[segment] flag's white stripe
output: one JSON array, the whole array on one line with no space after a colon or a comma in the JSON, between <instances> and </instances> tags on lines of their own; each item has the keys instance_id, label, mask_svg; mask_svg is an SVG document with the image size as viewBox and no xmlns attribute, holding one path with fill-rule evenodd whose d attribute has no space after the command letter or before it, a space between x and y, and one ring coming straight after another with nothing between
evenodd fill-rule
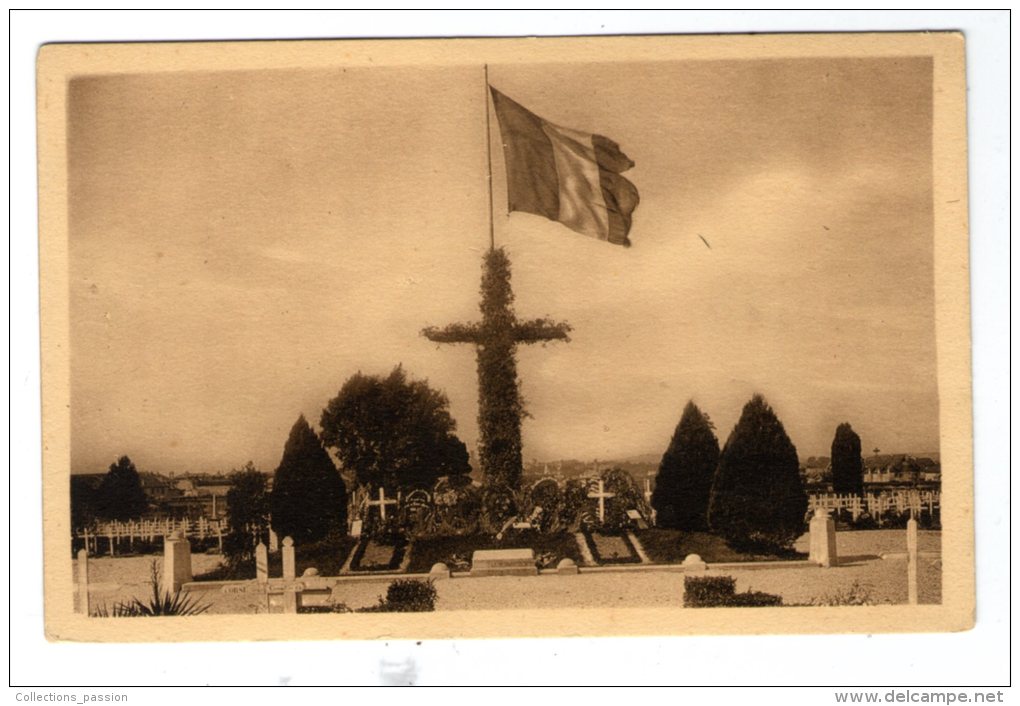
<instances>
[{"instance_id":1,"label":"flag's white stripe","mask_svg":"<svg viewBox=\"0 0 1020 706\"><path fill-rule=\"evenodd\" d=\"M552 144L559 183L559 221L576 231L604 240L608 239L609 230L608 213L602 194L598 167L590 134L543 122L543 129Z\"/></svg>"}]
</instances>

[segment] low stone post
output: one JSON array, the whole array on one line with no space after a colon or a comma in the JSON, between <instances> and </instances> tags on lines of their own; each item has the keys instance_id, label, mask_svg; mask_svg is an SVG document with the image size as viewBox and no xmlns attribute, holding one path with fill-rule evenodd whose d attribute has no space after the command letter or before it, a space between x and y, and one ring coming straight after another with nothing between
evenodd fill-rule
<instances>
[{"instance_id":1,"label":"low stone post","mask_svg":"<svg viewBox=\"0 0 1020 706\"><path fill-rule=\"evenodd\" d=\"M817 508L810 522L810 539L809 560L823 567L832 567L838 563L836 548L835 525L827 510L823 508Z\"/></svg>"},{"instance_id":2,"label":"low stone post","mask_svg":"<svg viewBox=\"0 0 1020 706\"><path fill-rule=\"evenodd\" d=\"M299 600L297 587L294 585L289 585L284 588L283 595L283 612L289 614L298 614L298 604Z\"/></svg>"},{"instance_id":3,"label":"low stone post","mask_svg":"<svg viewBox=\"0 0 1020 706\"><path fill-rule=\"evenodd\" d=\"M282 561L283 579L293 581L296 577L296 568L294 544L293 539L289 536L282 539Z\"/></svg>"},{"instance_id":4,"label":"low stone post","mask_svg":"<svg viewBox=\"0 0 1020 706\"><path fill-rule=\"evenodd\" d=\"M918 604L918 590L917 583L918 561L918 526L916 518L912 517L908 520L906 529L907 551L908 595L908 604L913 605Z\"/></svg>"},{"instance_id":5,"label":"low stone post","mask_svg":"<svg viewBox=\"0 0 1020 706\"><path fill-rule=\"evenodd\" d=\"M567 556L559 561L557 568L557 573L560 575L575 575L579 573L579 569L574 561Z\"/></svg>"},{"instance_id":6,"label":"low stone post","mask_svg":"<svg viewBox=\"0 0 1020 706\"><path fill-rule=\"evenodd\" d=\"M88 550L82 549L77 552L78 611L87 616L91 615L90 608L88 565Z\"/></svg>"},{"instance_id":7,"label":"low stone post","mask_svg":"<svg viewBox=\"0 0 1020 706\"><path fill-rule=\"evenodd\" d=\"M265 584L268 582L268 553L266 545L260 542L255 549L255 554L256 576L258 583Z\"/></svg>"},{"instance_id":8,"label":"low stone post","mask_svg":"<svg viewBox=\"0 0 1020 706\"><path fill-rule=\"evenodd\" d=\"M184 584L193 580L191 561L190 544L181 530L175 530L164 542L164 560L163 581L167 589L172 593L179 591Z\"/></svg>"}]
</instances>

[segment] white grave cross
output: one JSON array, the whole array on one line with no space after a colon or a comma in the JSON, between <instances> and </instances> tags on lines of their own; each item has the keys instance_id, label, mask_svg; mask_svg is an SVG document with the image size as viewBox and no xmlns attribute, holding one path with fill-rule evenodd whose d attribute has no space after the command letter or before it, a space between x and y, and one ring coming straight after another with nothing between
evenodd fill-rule
<instances>
[{"instance_id":1,"label":"white grave cross","mask_svg":"<svg viewBox=\"0 0 1020 706\"><path fill-rule=\"evenodd\" d=\"M599 522L604 524L605 514L605 499L615 497L616 493L609 493L604 490L604 480L600 478L598 481L598 492L593 491L588 493L588 497L593 498L597 498L599 502Z\"/></svg>"},{"instance_id":2,"label":"white grave cross","mask_svg":"<svg viewBox=\"0 0 1020 706\"><path fill-rule=\"evenodd\" d=\"M397 500L393 499L386 499L384 488L380 487L379 490L379 500L375 501L367 501L367 506L379 506L380 518L384 522L386 519L386 505L397 505Z\"/></svg>"}]
</instances>

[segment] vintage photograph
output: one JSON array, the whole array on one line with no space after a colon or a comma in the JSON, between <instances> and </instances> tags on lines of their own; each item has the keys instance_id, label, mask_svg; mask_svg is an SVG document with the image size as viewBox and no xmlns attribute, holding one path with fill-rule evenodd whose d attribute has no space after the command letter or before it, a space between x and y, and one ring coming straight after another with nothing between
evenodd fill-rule
<instances>
[{"instance_id":1,"label":"vintage photograph","mask_svg":"<svg viewBox=\"0 0 1020 706\"><path fill-rule=\"evenodd\" d=\"M381 634L483 636L960 630L973 624L974 596L963 39L954 33L913 34L99 45L50 45L39 54L39 86L47 632L52 639L126 640L370 637ZM131 617L178 616L170 633Z\"/></svg>"}]
</instances>

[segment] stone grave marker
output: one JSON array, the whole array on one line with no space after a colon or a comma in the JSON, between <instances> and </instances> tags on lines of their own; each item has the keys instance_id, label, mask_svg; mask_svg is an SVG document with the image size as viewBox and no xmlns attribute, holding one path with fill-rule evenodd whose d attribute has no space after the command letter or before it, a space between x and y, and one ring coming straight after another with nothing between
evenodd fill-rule
<instances>
[{"instance_id":1,"label":"stone grave marker","mask_svg":"<svg viewBox=\"0 0 1020 706\"><path fill-rule=\"evenodd\" d=\"M259 542L255 549L256 578L259 584L264 584L268 582L268 551L266 545L261 542Z\"/></svg>"},{"instance_id":2,"label":"stone grave marker","mask_svg":"<svg viewBox=\"0 0 1020 706\"><path fill-rule=\"evenodd\" d=\"M918 524L915 518L911 516L907 523L906 531L907 553L908 589L908 604L915 605L918 603L918 588L917 584L918 562Z\"/></svg>"},{"instance_id":3,"label":"stone grave marker","mask_svg":"<svg viewBox=\"0 0 1020 706\"><path fill-rule=\"evenodd\" d=\"M86 616L90 615L88 552L88 550L82 549L77 552L78 611Z\"/></svg>"},{"instance_id":4,"label":"stone grave marker","mask_svg":"<svg viewBox=\"0 0 1020 706\"><path fill-rule=\"evenodd\" d=\"M363 520L357 519L352 522L350 533L352 537L361 537L363 530Z\"/></svg>"},{"instance_id":5,"label":"stone grave marker","mask_svg":"<svg viewBox=\"0 0 1020 706\"><path fill-rule=\"evenodd\" d=\"M628 518L633 521L639 529L647 529L648 525L641 513L636 509L631 509L626 512Z\"/></svg>"},{"instance_id":6,"label":"stone grave marker","mask_svg":"<svg viewBox=\"0 0 1020 706\"><path fill-rule=\"evenodd\" d=\"M283 538L282 545L282 571L284 580L293 580L296 576L296 566L294 544L293 540L290 536Z\"/></svg>"},{"instance_id":7,"label":"stone grave marker","mask_svg":"<svg viewBox=\"0 0 1020 706\"><path fill-rule=\"evenodd\" d=\"M191 582L193 578L192 574L190 544L184 536L183 530L178 529L164 540L164 562L163 579L171 593L177 593L185 583Z\"/></svg>"},{"instance_id":8,"label":"stone grave marker","mask_svg":"<svg viewBox=\"0 0 1020 706\"><path fill-rule=\"evenodd\" d=\"M498 576L533 576L538 575L533 549L528 548L514 549L478 550L473 553L470 576L475 577Z\"/></svg>"},{"instance_id":9,"label":"stone grave marker","mask_svg":"<svg viewBox=\"0 0 1020 706\"><path fill-rule=\"evenodd\" d=\"M810 522L809 529L810 534L809 555L809 560L823 567L831 567L836 565L838 560L836 550L835 524L827 509L818 507Z\"/></svg>"}]
</instances>

